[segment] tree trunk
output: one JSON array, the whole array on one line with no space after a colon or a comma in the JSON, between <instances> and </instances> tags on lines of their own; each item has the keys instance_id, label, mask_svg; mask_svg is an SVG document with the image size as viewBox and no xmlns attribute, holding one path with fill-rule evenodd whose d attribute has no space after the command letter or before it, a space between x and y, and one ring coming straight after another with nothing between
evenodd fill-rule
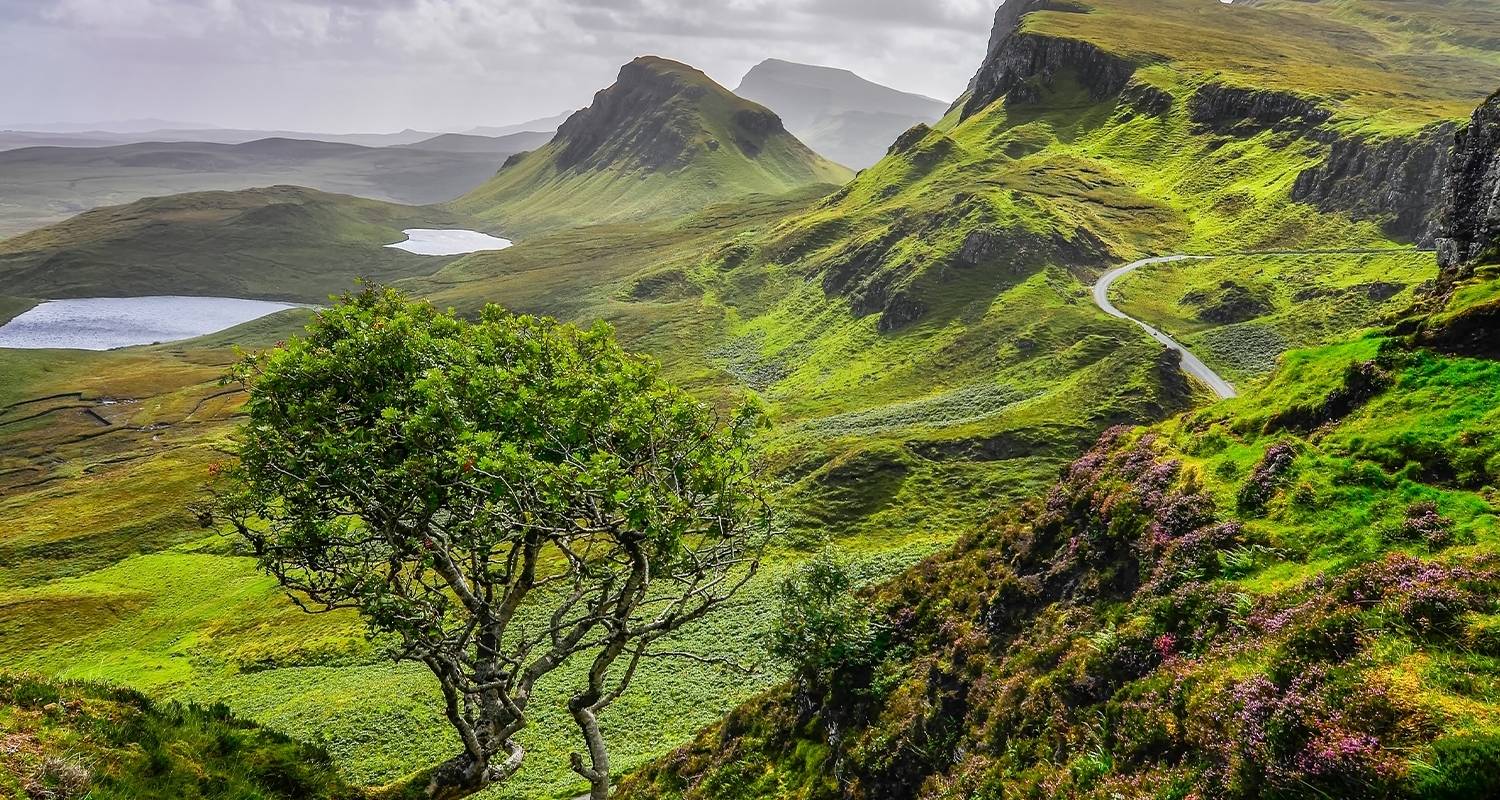
<instances>
[{"instance_id":1,"label":"tree trunk","mask_svg":"<svg viewBox=\"0 0 1500 800\"><path fill-rule=\"evenodd\" d=\"M486 765L478 763L470 754L466 753L449 760L436 768L429 775L426 797L430 800L460 800L476 794L492 784L495 777L492 770Z\"/></svg>"},{"instance_id":2,"label":"tree trunk","mask_svg":"<svg viewBox=\"0 0 1500 800\"><path fill-rule=\"evenodd\" d=\"M589 763L585 764L584 759L577 753L572 754L571 761L573 770L590 782L590 792L587 800L609 800L612 789L608 751L594 711L588 707L580 707L575 699L574 707L570 709L584 736L589 752Z\"/></svg>"}]
</instances>

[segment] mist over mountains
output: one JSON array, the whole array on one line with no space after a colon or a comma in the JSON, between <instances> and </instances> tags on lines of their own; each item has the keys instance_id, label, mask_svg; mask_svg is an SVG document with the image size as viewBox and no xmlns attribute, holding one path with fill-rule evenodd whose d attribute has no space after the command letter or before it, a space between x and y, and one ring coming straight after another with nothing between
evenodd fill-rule
<instances>
[{"instance_id":1,"label":"mist over mountains","mask_svg":"<svg viewBox=\"0 0 1500 800\"><path fill-rule=\"evenodd\" d=\"M777 111L790 131L826 157L858 170L878 162L899 135L916 124L934 123L947 111L948 103L924 96L899 91L871 82L847 70L800 64L770 58L750 71L734 92Z\"/></svg>"}]
</instances>

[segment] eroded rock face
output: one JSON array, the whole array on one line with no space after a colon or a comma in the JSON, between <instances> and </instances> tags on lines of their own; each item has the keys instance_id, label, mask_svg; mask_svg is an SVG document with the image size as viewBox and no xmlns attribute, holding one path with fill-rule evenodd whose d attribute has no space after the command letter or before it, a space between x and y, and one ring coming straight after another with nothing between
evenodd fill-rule
<instances>
[{"instance_id":1,"label":"eroded rock face","mask_svg":"<svg viewBox=\"0 0 1500 800\"><path fill-rule=\"evenodd\" d=\"M1289 93L1269 90L1230 86L1221 84L1207 84L1194 93L1188 104L1192 121L1201 127L1223 133L1251 133L1267 129L1276 130L1301 131L1313 129L1330 119L1332 115L1314 100Z\"/></svg>"},{"instance_id":2,"label":"eroded rock face","mask_svg":"<svg viewBox=\"0 0 1500 800\"><path fill-rule=\"evenodd\" d=\"M1477 267L1500 261L1500 93L1496 93L1476 111L1468 128L1459 136L1443 196L1437 243L1440 267L1439 293L1450 296L1458 283L1473 276ZM1500 358L1500 301L1488 301L1469 306L1450 307L1415 334L1415 343L1446 353L1481 358Z\"/></svg>"},{"instance_id":3,"label":"eroded rock face","mask_svg":"<svg viewBox=\"0 0 1500 800\"><path fill-rule=\"evenodd\" d=\"M1096 101L1121 94L1137 69L1132 62L1104 51L1092 44L1084 41L1020 33L1010 38L995 60L987 63L982 71L974 93L965 107L964 117L972 116L1002 97L1014 104L1031 104L1039 101L1044 90L1052 86L1060 75L1071 72Z\"/></svg>"},{"instance_id":4,"label":"eroded rock face","mask_svg":"<svg viewBox=\"0 0 1500 800\"><path fill-rule=\"evenodd\" d=\"M1436 234L1442 281L1447 285L1469 276L1476 265L1500 254L1500 91L1477 110L1468 128L1459 135L1442 196L1440 225Z\"/></svg>"},{"instance_id":5,"label":"eroded rock face","mask_svg":"<svg viewBox=\"0 0 1500 800\"><path fill-rule=\"evenodd\" d=\"M1053 84L1059 74L1071 71L1096 100L1118 95L1129 82L1136 68L1132 62L1104 51L1087 42L1030 34L1020 30L1021 18L1034 10L1083 12L1086 8L1060 0L1006 0L997 13L988 54L983 65L973 79L963 109L963 118L971 116L1005 96L1010 102L1023 104L1037 101L1043 89Z\"/></svg>"},{"instance_id":6,"label":"eroded rock face","mask_svg":"<svg viewBox=\"0 0 1500 800\"><path fill-rule=\"evenodd\" d=\"M1301 173L1293 188L1293 200L1312 204L1327 212L1346 212L1356 219L1375 221L1392 237L1412 241L1423 247L1432 247L1437 236L1444 184L1452 156L1455 126L1437 125L1412 138L1394 139L1375 144L1359 139L1339 139L1334 141L1324 164Z\"/></svg>"},{"instance_id":7,"label":"eroded rock face","mask_svg":"<svg viewBox=\"0 0 1500 800\"><path fill-rule=\"evenodd\" d=\"M604 163L621 164L650 171L671 171L689 163L697 150L703 122L697 116L696 104L710 91L703 83L707 78L688 67L652 57L643 57L623 67L615 84L597 94L590 107L573 115L559 128L557 140L561 146L556 163L562 169L587 169ZM735 112L730 132L734 145L750 158L756 158L770 138L786 135L781 119L766 109L748 109ZM724 144L716 142L708 145L712 150Z\"/></svg>"}]
</instances>

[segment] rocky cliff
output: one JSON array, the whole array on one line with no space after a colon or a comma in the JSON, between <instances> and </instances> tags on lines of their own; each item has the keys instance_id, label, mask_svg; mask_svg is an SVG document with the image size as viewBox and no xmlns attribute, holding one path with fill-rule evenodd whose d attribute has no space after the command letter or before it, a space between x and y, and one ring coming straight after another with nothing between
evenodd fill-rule
<instances>
[{"instance_id":1,"label":"rocky cliff","mask_svg":"<svg viewBox=\"0 0 1500 800\"><path fill-rule=\"evenodd\" d=\"M1500 255L1500 92L1496 92L1474 115L1468 128L1459 135L1442 198L1442 214L1437 233L1437 244L1443 281L1450 284L1471 274L1475 265Z\"/></svg>"},{"instance_id":2,"label":"rocky cliff","mask_svg":"<svg viewBox=\"0 0 1500 800\"><path fill-rule=\"evenodd\" d=\"M1450 124L1438 124L1413 137L1397 138L1375 143L1362 139L1334 138L1326 162L1301 174L1294 185L1293 200L1310 203L1325 211L1349 213L1353 218L1378 222L1389 235L1429 248L1435 241L1442 202L1444 179L1449 167L1455 128Z\"/></svg>"},{"instance_id":3,"label":"rocky cliff","mask_svg":"<svg viewBox=\"0 0 1500 800\"><path fill-rule=\"evenodd\" d=\"M1413 341L1419 345L1443 353L1500 360L1500 300L1495 299L1493 264L1500 262L1500 93L1496 93L1476 111L1467 129L1460 134L1442 197L1442 210L1436 238L1440 266L1438 301L1443 307L1420 324Z\"/></svg>"},{"instance_id":4,"label":"rocky cliff","mask_svg":"<svg viewBox=\"0 0 1500 800\"><path fill-rule=\"evenodd\" d=\"M1013 103L1035 102L1043 88L1051 86L1060 74L1070 72L1098 100L1120 93L1125 88L1135 71L1135 64L1085 41L1032 34L1023 30L1022 21L1026 14L1041 10L1076 12L1085 10L1078 6L1056 0L1008 0L998 10L987 56L963 100L963 117L972 116L1002 97L1008 96Z\"/></svg>"}]
</instances>

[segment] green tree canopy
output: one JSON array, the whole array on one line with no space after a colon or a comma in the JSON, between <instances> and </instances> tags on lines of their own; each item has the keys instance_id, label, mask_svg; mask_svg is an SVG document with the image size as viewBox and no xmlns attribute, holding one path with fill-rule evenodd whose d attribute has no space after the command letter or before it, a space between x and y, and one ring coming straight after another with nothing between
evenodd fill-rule
<instances>
[{"instance_id":1,"label":"green tree canopy","mask_svg":"<svg viewBox=\"0 0 1500 800\"><path fill-rule=\"evenodd\" d=\"M569 689L568 707L587 747L572 763L601 799L610 792L610 766L597 718L628 686L637 666L670 636L727 601L752 575L770 528L751 452L751 438L764 417L750 405L726 419L662 379L655 361L626 354L603 323L587 330L489 307L472 323L390 290L369 289L319 314L303 336L240 364L231 376L250 388L237 465L225 471L213 512L253 545L262 565L308 610L357 609L372 629L400 641L397 657L426 663L442 686L448 718L464 743L464 752L432 770L427 794L439 798L463 797L511 776L525 757L515 735L524 728L537 681L575 657L589 660L585 679Z\"/></svg>"}]
</instances>

